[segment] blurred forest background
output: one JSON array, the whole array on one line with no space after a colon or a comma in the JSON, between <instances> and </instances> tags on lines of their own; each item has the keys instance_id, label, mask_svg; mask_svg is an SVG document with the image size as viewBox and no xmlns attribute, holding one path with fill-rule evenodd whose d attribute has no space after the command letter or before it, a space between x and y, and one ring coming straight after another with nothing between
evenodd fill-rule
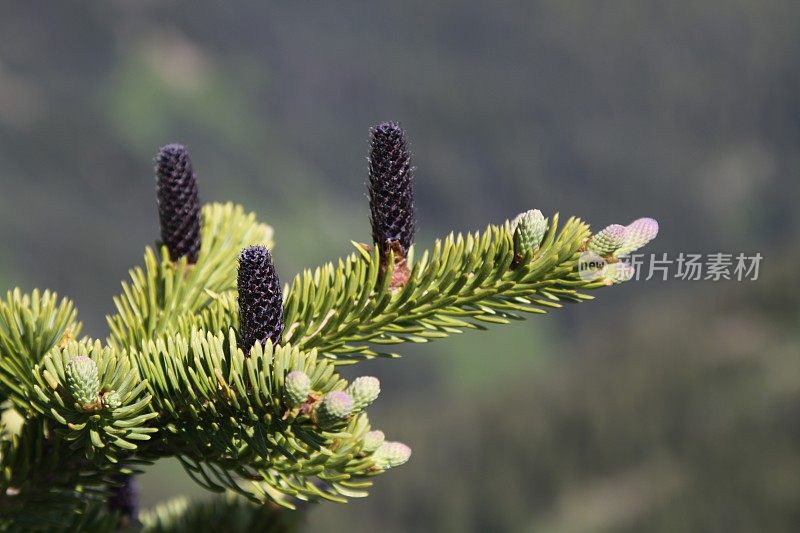
<instances>
[{"instance_id":1,"label":"blurred forest background","mask_svg":"<svg viewBox=\"0 0 800 533\"><path fill-rule=\"evenodd\" d=\"M369 239L365 187L368 126L384 119L400 120L410 136L414 157L421 247L452 230L477 229L530 208L579 215L597 228L647 215L660 220L662 232L648 252L762 252L761 276L754 282L640 281L596 293L597 301L483 333L471 333L427 346L404 347L404 360L364 363L357 371L379 375L385 387L373 423L414 447L411 463L378 480L369 499L313 507L307 518L308 531L796 531L800 526L800 363L798 170L800 155L800 3L789 0L622 1L616 2L539 1L267 2L165 1L0 2L0 288L45 286L76 299L88 332L101 337L120 281L157 235L152 157L165 142L185 142L193 154L203 199L240 201L276 228L278 269L286 281L299 269L349 253L349 241ZM145 505L176 494L205 497L173 463L158 463L143 477Z\"/></svg>"}]
</instances>

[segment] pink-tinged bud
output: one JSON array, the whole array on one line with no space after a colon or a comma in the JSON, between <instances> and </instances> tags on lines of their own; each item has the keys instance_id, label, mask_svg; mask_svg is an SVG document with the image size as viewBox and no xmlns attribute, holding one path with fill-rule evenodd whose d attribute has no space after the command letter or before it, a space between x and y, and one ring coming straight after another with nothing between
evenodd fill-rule
<instances>
[{"instance_id":1,"label":"pink-tinged bud","mask_svg":"<svg viewBox=\"0 0 800 533\"><path fill-rule=\"evenodd\" d=\"M316 409L317 420L321 426L329 426L341 421L345 420L353 413L354 405L353 399L347 392L341 391L334 391L325 395L322 401Z\"/></svg>"},{"instance_id":2,"label":"pink-tinged bud","mask_svg":"<svg viewBox=\"0 0 800 533\"><path fill-rule=\"evenodd\" d=\"M622 246L615 252L615 256L621 256L629 254L643 247L657 236L659 228L658 222L651 218L641 218L629 224L625 229L625 237Z\"/></svg>"},{"instance_id":3,"label":"pink-tinged bud","mask_svg":"<svg viewBox=\"0 0 800 533\"><path fill-rule=\"evenodd\" d=\"M377 467L381 469L387 469L399 466L407 462L410 457L412 452L410 447L403 443L399 442L385 442L373 453L373 458Z\"/></svg>"},{"instance_id":4,"label":"pink-tinged bud","mask_svg":"<svg viewBox=\"0 0 800 533\"><path fill-rule=\"evenodd\" d=\"M619 224L612 224L601 230L591 237L588 244L588 249L597 254L604 257L613 253L619 249L624 243L626 231L625 227Z\"/></svg>"}]
</instances>

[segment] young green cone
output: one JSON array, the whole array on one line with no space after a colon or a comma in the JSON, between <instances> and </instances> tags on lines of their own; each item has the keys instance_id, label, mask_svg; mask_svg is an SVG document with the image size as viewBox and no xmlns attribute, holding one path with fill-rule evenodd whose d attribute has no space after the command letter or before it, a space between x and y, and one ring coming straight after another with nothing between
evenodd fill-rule
<instances>
[{"instance_id":1,"label":"young green cone","mask_svg":"<svg viewBox=\"0 0 800 533\"><path fill-rule=\"evenodd\" d=\"M362 447L362 452L366 453L370 453L374 452L383 444L385 440L385 435L383 431L377 430L372 430L365 434Z\"/></svg>"},{"instance_id":2,"label":"young green cone","mask_svg":"<svg viewBox=\"0 0 800 533\"><path fill-rule=\"evenodd\" d=\"M97 401L99 391L100 387L98 375L98 369L96 364L89 356L77 356L70 360L66 366L65 371L67 384L67 388L77 402L82 405L92 404Z\"/></svg>"},{"instance_id":3,"label":"young green cone","mask_svg":"<svg viewBox=\"0 0 800 533\"><path fill-rule=\"evenodd\" d=\"M346 419L353 413L354 407L354 403L352 398L347 392L341 391L334 391L325 395L322 401L316 409L317 421L322 427L329 426Z\"/></svg>"},{"instance_id":4,"label":"young green cone","mask_svg":"<svg viewBox=\"0 0 800 533\"><path fill-rule=\"evenodd\" d=\"M657 221L651 218L640 218L626 226L624 242L614 254L618 257L627 255L643 247L657 236L659 230L659 226Z\"/></svg>"},{"instance_id":5,"label":"young green cone","mask_svg":"<svg viewBox=\"0 0 800 533\"><path fill-rule=\"evenodd\" d=\"M373 458L377 467L384 470L402 465L408 461L412 453L410 447L400 442L385 442L373 453Z\"/></svg>"},{"instance_id":6,"label":"young green cone","mask_svg":"<svg viewBox=\"0 0 800 533\"><path fill-rule=\"evenodd\" d=\"M362 410L374 402L380 394L380 383L377 378L370 376L362 376L354 380L350 385L347 390L353 399L354 405L354 411L357 412Z\"/></svg>"},{"instance_id":7,"label":"young green cone","mask_svg":"<svg viewBox=\"0 0 800 533\"><path fill-rule=\"evenodd\" d=\"M538 249L547 229L547 220L539 210L529 210L518 215L511 223L511 228L513 236L515 254L522 256L530 250L534 250Z\"/></svg>"},{"instance_id":8,"label":"young green cone","mask_svg":"<svg viewBox=\"0 0 800 533\"><path fill-rule=\"evenodd\" d=\"M309 377L305 372L299 371L293 371L286 375L284 386L287 403L292 407L299 405L307 400L308 396L311 391L311 382Z\"/></svg>"},{"instance_id":9,"label":"young green cone","mask_svg":"<svg viewBox=\"0 0 800 533\"><path fill-rule=\"evenodd\" d=\"M624 244L626 229L624 226L617 224L612 224L601 230L591 237L588 243L588 249L600 256L605 257L617 251Z\"/></svg>"}]
</instances>

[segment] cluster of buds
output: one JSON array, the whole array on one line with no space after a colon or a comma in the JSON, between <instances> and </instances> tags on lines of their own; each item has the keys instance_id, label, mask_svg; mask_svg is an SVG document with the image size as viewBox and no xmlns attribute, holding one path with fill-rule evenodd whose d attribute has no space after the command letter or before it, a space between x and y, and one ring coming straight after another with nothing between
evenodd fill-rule
<instances>
[{"instance_id":1,"label":"cluster of buds","mask_svg":"<svg viewBox=\"0 0 800 533\"><path fill-rule=\"evenodd\" d=\"M651 218L640 218L625 226L618 224L609 225L592 236L587 243L588 250L602 257L608 257L619 258L628 255L644 246L656 237L659 229L657 221Z\"/></svg>"},{"instance_id":2,"label":"cluster of buds","mask_svg":"<svg viewBox=\"0 0 800 533\"><path fill-rule=\"evenodd\" d=\"M102 392L97 364L89 356L81 355L72 358L65 367L66 388L84 412L95 412L103 409L112 410L121 406L122 400L116 391Z\"/></svg>"},{"instance_id":3,"label":"cluster of buds","mask_svg":"<svg viewBox=\"0 0 800 533\"><path fill-rule=\"evenodd\" d=\"M329 427L346 420L365 409L377 399L380 393L380 383L377 378L370 376L364 376L354 379L345 391L332 391L321 397L313 391L310 377L304 372L300 370L295 370L288 373L284 380L284 399L287 405L291 409L299 408L299 412L311 414L318 424L324 427Z\"/></svg>"},{"instance_id":4,"label":"cluster of buds","mask_svg":"<svg viewBox=\"0 0 800 533\"><path fill-rule=\"evenodd\" d=\"M625 257L639 249L655 238L659 230L657 221L651 218L640 218L625 226L618 224L612 224L595 233L586 243L587 257L581 259L581 275L588 279L604 279L608 285L623 283L632 279L635 274L635 268L630 264L624 261Z\"/></svg>"},{"instance_id":5,"label":"cluster of buds","mask_svg":"<svg viewBox=\"0 0 800 533\"><path fill-rule=\"evenodd\" d=\"M320 426L327 427L333 426L348 419L353 415L362 411L376 400L380 393L380 382L376 377L364 376L355 379L348 387L346 391L332 391L325 395L314 410L314 416Z\"/></svg>"},{"instance_id":6,"label":"cluster of buds","mask_svg":"<svg viewBox=\"0 0 800 533\"><path fill-rule=\"evenodd\" d=\"M404 443L393 441L386 441L384 433L379 430L372 430L365 434L362 442L361 453L365 455L371 455L377 469L384 470L402 465L409 460L411 453L411 449Z\"/></svg>"},{"instance_id":7,"label":"cluster of buds","mask_svg":"<svg viewBox=\"0 0 800 533\"><path fill-rule=\"evenodd\" d=\"M410 274L408 259L416 228L411 157L404 130L395 122L383 122L371 128L368 162L368 190L372 239L380 253L382 273L392 270L390 287L394 289L407 284ZM201 246L201 215L196 179L188 151L181 144L170 144L161 148L156 159L158 209L162 240L173 262L185 258L190 265L198 262ZM282 291L270 251L262 246L251 246L241 251L237 278L241 347L247 354L255 343L280 343L285 328ZM380 394L380 384L377 378L366 376L355 379L346 390L331 391L323 396L314 394L310 377L301 370L287 373L284 383L284 400L291 410L308 414L321 428L336 428L373 403ZM586 250L603 259L600 275L611 283L621 283L633 277L633 267L620 260L651 241L659 231L657 221L643 217L626 226L612 224L592 236L586 244ZM101 394L97 365L89 357L81 356L71 360L66 367L67 388L77 403L87 409L120 407L121 400L115 391ZM548 221L539 210L529 210L518 215L508 226L513 238L514 259L510 268L515 268L540 247L548 229ZM386 441L383 432L374 429L364 436L360 453L371 455L377 469L387 469L404 464L412 453L404 443Z\"/></svg>"}]
</instances>

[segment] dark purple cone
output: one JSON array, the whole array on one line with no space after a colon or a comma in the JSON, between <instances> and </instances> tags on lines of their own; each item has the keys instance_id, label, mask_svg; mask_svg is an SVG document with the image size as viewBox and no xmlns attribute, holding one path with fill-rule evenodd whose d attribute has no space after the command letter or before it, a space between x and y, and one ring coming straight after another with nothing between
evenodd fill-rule
<instances>
[{"instance_id":1,"label":"dark purple cone","mask_svg":"<svg viewBox=\"0 0 800 533\"><path fill-rule=\"evenodd\" d=\"M240 347L247 353L258 340L264 345L269 338L274 344L279 343L284 329L282 289L268 249L262 246L251 246L242 251L239 258L238 283L238 293L240 328Z\"/></svg>"},{"instance_id":2,"label":"dark purple cone","mask_svg":"<svg viewBox=\"0 0 800 533\"><path fill-rule=\"evenodd\" d=\"M415 230L414 199L412 183L413 179L413 169L410 163L410 154L404 132L396 122L384 122L371 129L368 190L370 202L370 219L372 227L373 241L378 244L383 253L387 253L391 248L391 244L394 240L401 245L403 254L407 252L412 243Z\"/></svg>"},{"instance_id":3,"label":"dark purple cone","mask_svg":"<svg viewBox=\"0 0 800 533\"><path fill-rule=\"evenodd\" d=\"M161 148L156 158L157 194L162 243L167 246L172 260L176 261L185 256L189 263L196 263L201 245L200 238L200 203L198 197L197 182L188 151L182 144L170 144Z\"/></svg>"}]
</instances>

